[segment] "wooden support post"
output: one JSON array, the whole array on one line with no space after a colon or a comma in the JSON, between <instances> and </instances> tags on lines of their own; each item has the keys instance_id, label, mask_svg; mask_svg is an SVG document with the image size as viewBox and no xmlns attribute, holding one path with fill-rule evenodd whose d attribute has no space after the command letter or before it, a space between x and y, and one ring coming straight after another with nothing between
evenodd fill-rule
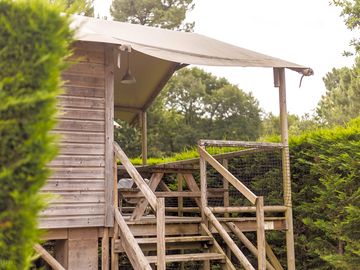
<instances>
[{"instance_id":1,"label":"wooden support post","mask_svg":"<svg viewBox=\"0 0 360 270\"><path fill-rule=\"evenodd\" d=\"M54 248L55 258L66 270L68 267L68 240L66 239L62 239L64 240L56 240L55 243ZM67 234L67 229L66 232L66 238L68 237Z\"/></svg>"},{"instance_id":2,"label":"wooden support post","mask_svg":"<svg viewBox=\"0 0 360 270\"><path fill-rule=\"evenodd\" d=\"M112 182L113 178L114 146L113 148L114 134L114 56L113 45L107 44L105 47L105 227L112 227L114 223L114 210L112 202L113 202L113 187Z\"/></svg>"},{"instance_id":3,"label":"wooden support post","mask_svg":"<svg viewBox=\"0 0 360 270\"><path fill-rule=\"evenodd\" d=\"M119 257L118 253L115 252L115 242L119 237L119 228L118 224L114 221L114 226L113 233L111 241L111 270L117 270L119 266ZM113 168L114 172L113 179L113 186L114 188L113 193L114 191L113 199L114 211L118 210L118 194L117 181L118 183L117 174L117 164L116 157L114 157L114 164Z\"/></svg>"},{"instance_id":4,"label":"wooden support post","mask_svg":"<svg viewBox=\"0 0 360 270\"><path fill-rule=\"evenodd\" d=\"M258 269L260 270L264 270L266 266L266 260L265 239L265 231L264 224L265 226L264 211L264 201L262 195L257 198L256 204L256 208L257 238L258 259Z\"/></svg>"},{"instance_id":5,"label":"wooden support post","mask_svg":"<svg viewBox=\"0 0 360 270\"><path fill-rule=\"evenodd\" d=\"M233 222L229 222L226 224L230 229L239 239L254 256L258 257L258 250L246 236ZM266 263L266 269L271 270L276 270L267 260Z\"/></svg>"},{"instance_id":6,"label":"wooden support post","mask_svg":"<svg viewBox=\"0 0 360 270\"><path fill-rule=\"evenodd\" d=\"M202 219L203 223L207 225L208 224L206 215L205 214L204 210L207 206L207 184L206 165L206 161L204 157L200 156L200 180L201 200L201 207ZM199 149L206 151L204 146L199 146Z\"/></svg>"},{"instance_id":7,"label":"wooden support post","mask_svg":"<svg viewBox=\"0 0 360 270\"><path fill-rule=\"evenodd\" d=\"M145 165L147 164L147 156L148 152L147 139L147 116L146 111L144 111L140 113L141 123L141 131L142 137L141 135L142 143L142 164Z\"/></svg>"},{"instance_id":8,"label":"wooden support post","mask_svg":"<svg viewBox=\"0 0 360 270\"><path fill-rule=\"evenodd\" d=\"M103 231L101 247L102 255L101 261L102 265L102 270L108 270L109 268L109 230L108 228L104 228Z\"/></svg>"},{"instance_id":9,"label":"wooden support post","mask_svg":"<svg viewBox=\"0 0 360 270\"><path fill-rule=\"evenodd\" d=\"M281 138L283 146L282 153L283 180L284 198L284 204L287 208L285 214L287 226L286 236L287 256L287 266L289 270L295 270L295 255L294 244L293 221L292 213L291 192L291 185L289 157L288 134L287 108L286 103L286 92L285 69L283 68L278 69L279 77L279 97L280 111L281 133Z\"/></svg>"},{"instance_id":10,"label":"wooden support post","mask_svg":"<svg viewBox=\"0 0 360 270\"><path fill-rule=\"evenodd\" d=\"M165 239L165 199L163 198L158 198L157 201L157 213L156 211L157 219L157 269L160 270L166 270L166 263L165 256L166 252Z\"/></svg>"}]
</instances>

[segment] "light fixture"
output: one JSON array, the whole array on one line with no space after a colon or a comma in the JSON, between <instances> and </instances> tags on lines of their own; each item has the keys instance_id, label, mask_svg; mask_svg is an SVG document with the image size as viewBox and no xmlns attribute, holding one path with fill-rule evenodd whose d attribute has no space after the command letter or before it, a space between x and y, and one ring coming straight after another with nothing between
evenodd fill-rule
<instances>
[{"instance_id":1,"label":"light fixture","mask_svg":"<svg viewBox=\"0 0 360 270\"><path fill-rule=\"evenodd\" d=\"M122 78L121 79L121 83L126 84L132 84L136 83L136 79L135 78L132 74L130 70L129 61L129 55L131 52L131 46L129 45L122 45L119 47L120 53L118 54L118 58L117 65L118 63L118 68L120 68L120 55L124 53L125 53L126 65L125 64L126 71Z\"/></svg>"}]
</instances>

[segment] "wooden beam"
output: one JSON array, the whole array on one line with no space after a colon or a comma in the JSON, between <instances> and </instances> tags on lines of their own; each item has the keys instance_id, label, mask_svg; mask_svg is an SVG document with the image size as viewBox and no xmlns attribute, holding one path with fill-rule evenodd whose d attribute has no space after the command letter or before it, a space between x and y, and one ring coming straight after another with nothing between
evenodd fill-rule
<instances>
[{"instance_id":1,"label":"wooden beam","mask_svg":"<svg viewBox=\"0 0 360 270\"><path fill-rule=\"evenodd\" d=\"M230 229L239 239L247 248L254 256L258 257L258 250L246 236L234 223L230 222L229 222L226 224ZM277 270L269 263L271 262L266 261L266 269L271 270Z\"/></svg>"},{"instance_id":2,"label":"wooden beam","mask_svg":"<svg viewBox=\"0 0 360 270\"><path fill-rule=\"evenodd\" d=\"M117 157L118 157L125 168L138 187L145 196L145 197L155 212L156 210L156 197L137 170L136 169L132 164L129 159L117 143L114 143L115 153Z\"/></svg>"},{"instance_id":3,"label":"wooden beam","mask_svg":"<svg viewBox=\"0 0 360 270\"><path fill-rule=\"evenodd\" d=\"M265 148L280 148L284 146L280 143L259 142L242 141L238 141L218 140L199 140L198 144L201 145L206 146L210 146L229 147L246 147Z\"/></svg>"},{"instance_id":4,"label":"wooden beam","mask_svg":"<svg viewBox=\"0 0 360 270\"><path fill-rule=\"evenodd\" d=\"M119 228L118 224L114 221L114 227L111 242L111 270L118 270L119 266L119 254L115 252L115 243L116 241L119 237ZM117 184L118 180L117 173L117 162L115 157L114 159L114 166L113 185L113 190L114 194L113 199L114 211L118 209L118 193Z\"/></svg>"},{"instance_id":5,"label":"wooden beam","mask_svg":"<svg viewBox=\"0 0 360 270\"><path fill-rule=\"evenodd\" d=\"M118 209L115 209L115 218L120 230L119 230L121 242L124 249L134 269L148 270L152 270L152 269L148 261L140 248L133 235L122 216Z\"/></svg>"},{"instance_id":6,"label":"wooden beam","mask_svg":"<svg viewBox=\"0 0 360 270\"><path fill-rule=\"evenodd\" d=\"M39 244L35 244L34 247L35 251L51 266L54 270L65 270L65 268L45 249Z\"/></svg>"},{"instance_id":7,"label":"wooden beam","mask_svg":"<svg viewBox=\"0 0 360 270\"><path fill-rule=\"evenodd\" d=\"M286 89L285 70L286 69L282 68L278 70L279 72L279 95L280 113L281 139L284 146L282 153L283 182L284 196L284 205L288 208L285 214L287 225L286 237L287 255L287 264L289 270L295 270L295 254L294 243L293 220L292 214L291 191L290 164L289 156L288 137L288 124L287 117L286 94Z\"/></svg>"},{"instance_id":8,"label":"wooden beam","mask_svg":"<svg viewBox=\"0 0 360 270\"><path fill-rule=\"evenodd\" d=\"M146 198L142 198L137 204L130 219L131 220L139 220L144 213L148 204L148 200L147 202ZM152 191L155 191L160 182L161 181L164 174L162 173L155 173L151 175L149 186Z\"/></svg>"},{"instance_id":9,"label":"wooden beam","mask_svg":"<svg viewBox=\"0 0 360 270\"><path fill-rule=\"evenodd\" d=\"M141 129L142 153L142 165L146 165L147 163L148 148L147 141L147 116L146 111L144 111L140 113L141 123Z\"/></svg>"},{"instance_id":10,"label":"wooden beam","mask_svg":"<svg viewBox=\"0 0 360 270\"><path fill-rule=\"evenodd\" d=\"M114 117L114 65L113 61L114 57L113 45L107 44L105 46L105 226L112 227L114 223L113 198L113 172L114 156L113 152L114 130L114 123L113 125Z\"/></svg>"},{"instance_id":11,"label":"wooden beam","mask_svg":"<svg viewBox=\"0 0 360 270\"><path fill-rule=\"evenodd\" d=\"M166 260L165 256L166 252L165 241L165 199L163 198L158 198L157 201L157 212L156 210L157 218L157 269L160 270L166 270Z\"/></svg>"},{"instance_id":12,"label":"wooden beam","mask_svg":"<svg viewBox=\"0 0 360 270\"><path fill-rule=\"evenodd\" d=\"M226 231L221 224L217 219L212 213L208 207L206 207L205 209L204 207L204 212L207 217L211 223L216 229L225 242L230 248L233 253L242 265L246 270L255 270L254 268L249 261L236 244Z\"/></svg>"},{"instance_id":13,"label":"wooden beam","mask_svg":"<svg viewBox=\"0 0 360 270\"><path fill-rule=\"evenodd\" d=\"M185 180L187 185L190 190L190 191L195 192L200 192L200 189L197 184L192 174L183 174ZM195 201L200 210L201 210L201 200L199 198L195 198Z\"/></svg>"},{"instance_id":14,"label":"wooden beam","mask_svg":"<svg viewBox=\"0 0 360 270\"><path fill-rule=\"evenodd\" d=\"M215 213L255 213L256 211L256 207L252 206L242 206L238 207L209 207L212 212ZM287 208L286 206L277 206L273 205L275 206L264 206L264 212L280 212L278 213L284 212L288 209Z\"/></svg>"},{"instance_id":15,"label":"wooden beam","mask_svg":"<svg viewBox=\"0 0 360 270\"><path fill-rule=\"evenodd\" d=\"M264 214L264 201L262 196L257 197L256 206L256 214L257 232L257 236L258 264L258 269L261 270L265 269L266 265L266 260L265 239L265 229L264 225L265 221Z\"/></svg>"},{"instance_id":16,"label":"wooden beam","mask_svg":"<svg viewBox=\"0 0 360 270\"><path fill-rule=\"evenodd\" d=\"M253 204L257 203L256 202L257 196L253 193L241 182L232 174L227 170L215 159L203 148L205 147L198 146L198 149L201 157L203 158L228 181L239 191Z\"/></svg>"},{"instance_id":17,"label":"wooden beam","mask_svg":"<svg viewBox=\"0 0 360 270\"><path fill-rule=\"evenodd\" d=\"M269 259L272 264L276 270L284 270L281 264L274 253L270 245L266 242L266 252Z\"/></svg>"}]
</instances>

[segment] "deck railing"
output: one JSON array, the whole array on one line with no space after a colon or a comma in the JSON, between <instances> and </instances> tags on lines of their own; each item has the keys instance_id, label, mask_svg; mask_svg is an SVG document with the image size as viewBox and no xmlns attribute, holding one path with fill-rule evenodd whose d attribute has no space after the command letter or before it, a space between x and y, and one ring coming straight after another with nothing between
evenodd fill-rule
<instances>
[{"instance_id":1,"label":"deck railing","mask_svg":"<svg viewBox=\"0 0 360 270\"><path fill-rule=\"evenodd\" d=\"M132 164L127 156L118 144L114 142L114 147L115 155L120 161L128 173L134 181L155 213L157 220L157 270L166 270L165 249L165 203L164 198L157 198L155 194L136 169ZM151 269L144 255L127 226L116 204L115 213L116 220L122 230L125 234L123 240L127 242L127 247L123 248L128 251L127 254L133 265L138 265L137 269ZM138 261L140 257L142 260Z\"/></svg>"},{"instance_id":2,"label":"deck railing","mask_svg":"<svg viewBox=\"0 0 360 270\"><path fill-rule=\"evenodd\" d=\"M238 179L226 168L206 151L206 146L231 147L258 147L267 148L282 147L282 144L272 143L261 143L253 142L231 141L207 140L200 140L198 146L198 150L200 154L200 175L202 215L203 220L206 224L209 220L228 246L241 263L245 269L253 270L254 268L246 257L238 247L217 219L212 210L216 210L216 212L225 212L235 210L247 210L245 209L222 207L217 207L216 209L208 207L207 190L206 164L208 163L219 173L223 176L226 181L231 184L254 206L247 209L251 212L255 211L256 215L257 233L257 249L254 247L250 247L257 256L258 262L258 269L264 269L267 267L271 269L269 262L266 259L266 249L265 230L264 226L265 222L264 211L264 201L262 196L257 196ZM267 210L278 211L286 210L282 207L276 206ZM230 229L234 226L228 225Z\"/></svg>"}]
</instances>

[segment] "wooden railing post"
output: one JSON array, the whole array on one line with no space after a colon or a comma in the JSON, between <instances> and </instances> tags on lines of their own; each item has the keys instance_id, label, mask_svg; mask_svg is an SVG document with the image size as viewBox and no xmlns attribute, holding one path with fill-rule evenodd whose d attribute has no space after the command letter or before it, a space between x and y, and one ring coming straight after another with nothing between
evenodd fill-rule
<instances>
[{"instance_id":1,"label":"wooden railing post","mask_svg":"<svg viewBox=\"0 0 360 270\"><path fill-rule=\"evenodd\" d=\"M165 255L166 251L165 240L165 199L163 198L158 198L157 201L157 209L156 213L157 223L157 270L165 270L166 268L166 264Z\"/></svg>"},{"instance_id":2,"label":"wooden railing post","mask_svg":"<svg viewBox=\"0 0 360 270\"><path fill-rule=\"evenodd\" d=\"M256 204L256 208L257 238L258 259L258 270L262 270L266 269L266 249L265 238L264 217L264 201L262 195L257 198Z\"/></svg>"},{"instance_id":3,"label":"wooden railing post","mask_svg":"<svg viewBox=\"0 0 360 270\"><path fill-rule=\"evenodd\" d=\"M200 155L200 180L201 200L201 206L202 222L207 225L208 224L206 215L204 211L207 206L207 186L206 167L206 161L204 157ZM201 148L201 150L206 151L204 146L200 145L198 146L200 151Z\"/></svg>"}]
</instances>

